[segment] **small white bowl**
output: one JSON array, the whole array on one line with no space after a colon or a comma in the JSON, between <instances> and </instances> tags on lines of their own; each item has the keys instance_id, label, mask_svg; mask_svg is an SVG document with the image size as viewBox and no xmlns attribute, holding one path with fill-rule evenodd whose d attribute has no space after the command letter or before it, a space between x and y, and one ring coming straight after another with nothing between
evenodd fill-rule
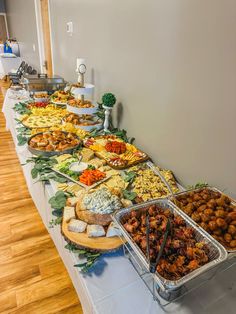
<instances>
[{"instance_id":1,"label":"small white bowl","mask_svg":"<svg viewBox=\"0 0 236 314\"><path fill-rule=\"evenodd\" d=\"M83 171L87 169L88 168L88 164L84 162L75 162L71 163L71 164L69 168L70 170L78 173Z\"/></svg>"}]
</instances>

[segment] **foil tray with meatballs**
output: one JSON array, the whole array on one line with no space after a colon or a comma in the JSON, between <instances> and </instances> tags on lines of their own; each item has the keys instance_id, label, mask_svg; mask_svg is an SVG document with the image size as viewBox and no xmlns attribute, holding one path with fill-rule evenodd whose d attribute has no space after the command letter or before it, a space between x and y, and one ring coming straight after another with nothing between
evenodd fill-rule
<instances>
[{"instance_id":1,"label":"foil tray with meatballs","mask_svg":"<svg viewBox=\"0 0 236 314\"><path fill-rule=\"evenodd\" d=\"M211 237L203 230L199 228L170 201L166 199L159 199L122 209L113 215L113 219L119 226L125 239L131 247L140 262L140 267L145 268L148 272L150 269L150 261L154 261L161 250L161 245L164 240L164 236L167 226L167 220L169 220L171 227L160 259L156 267L156 271L154 277L156 284L164 290L172 290L180 287L196 277L227 259L227 252L224 247ZM148 215L149 219L149 250L150 256L148 256L147 241L147 225L146 220Z\"/></svg>"},{"instance_id":2,"label":"foil tray with meatballs","mask_svg":"<svg viewBox=\"0 0 236 314\"><path fill-rule=\"evenodd\" d=\"M208 233L225 247L229 253L236 253L236 202L226 195L217 189L213 187L206 187L204 188L196 189L188 191L182 192L176 195L175 200L175 204L189 217L198 225L204 229Z\"/></svg>"}]
</instances>

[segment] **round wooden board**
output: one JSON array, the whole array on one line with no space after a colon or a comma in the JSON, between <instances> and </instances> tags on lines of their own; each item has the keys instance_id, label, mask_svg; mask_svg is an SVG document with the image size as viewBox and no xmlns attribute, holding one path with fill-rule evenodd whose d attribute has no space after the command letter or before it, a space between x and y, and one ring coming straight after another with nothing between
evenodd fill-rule
<instances>
[{"instance_id":1,"label":"round wooden board","mask_svg":"<svg viewBox=\"0 0 236 314\"><path fill-rule=\"evenodd\" d=\"M107 252L116 250L125 242L123 241L122 241L120 237L111 237L109 238L105 237L89 238L85 232L83 233L78 233L72 232L68 230L68 224L67 222L63 220L62 225L62 234L64 235L65 239L75 245L79 248L84 248L90 250L102 252Z\"/></svg>"}]
</instances>

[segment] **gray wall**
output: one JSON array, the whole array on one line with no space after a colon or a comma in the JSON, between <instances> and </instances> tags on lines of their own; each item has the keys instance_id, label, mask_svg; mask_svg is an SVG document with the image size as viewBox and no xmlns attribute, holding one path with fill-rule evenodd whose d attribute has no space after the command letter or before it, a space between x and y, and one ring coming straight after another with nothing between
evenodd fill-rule
<instances>
[{"instance_id":1,"label":"gray wall","mask_svg":"<svg viewBox=\"0 0 236 314\"><path fill-rule=\"evenodd\" d=\"M9 36L18 40L20 47L20 51L22 59L26 61L33 66L38 70L40 66L39 59L38 46L37 33L35 13L34 0L5 0L6 11L7 15L7 20L9 32ZM35 51L33 51L33 44L35 44Z\"/></svg>"},{"instance_id":2,"label":"gray wall","mask_svg":"<svg viewBox=\"0 0 236 314\"><path fill-rule=\"evenodd\" d=\"M5 0L0 0L0 11L1 13L5 13L6 12L5 7Z\"/></svg>"},{"instance_id":3,"label":"gray wall","mask_svg":"<svg viewBox=\"0 0 236 314\"><path fill-rule=\"evenodd\" d=\"M66 0L50 0L55 72L70 80L76 80L75 67L76 57L85 57L89 66L88 81L93 80L96 85L96 94L98 98L106 91L114 92L123 106L123 117L121 125L131 135L136 137L136 144L149 154L157 164L172 169L180 181L186 185L204 180L236 196L236 71L236 2L232 0L207 0L203 1L193 0L121 0L117 1L103 0ZM66 24L69 20L74 22L74 34L70 38L66 33Z\"/></svg>"}]
</instances>

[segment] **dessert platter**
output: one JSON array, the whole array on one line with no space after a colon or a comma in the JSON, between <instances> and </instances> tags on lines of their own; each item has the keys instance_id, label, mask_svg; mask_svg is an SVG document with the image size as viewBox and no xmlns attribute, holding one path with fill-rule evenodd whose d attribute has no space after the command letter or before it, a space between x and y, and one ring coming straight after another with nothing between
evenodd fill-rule
<instances>
[{"instance_id":1,"label":"dessert platter","mask_svg":"<svg viewBox=\"0 0 236 314\"><path fill-rule=\"evenodd\" d=\"M121 139L114 135L100 135L102 136L92 137L84 140L84 146L89 148L95 152L96 156L105 160L109 166L115 169L124 169L138 163L143 162L149 159L148 155L137 148L133 145L125 142Z\"/></svg>"}]
</instances>

